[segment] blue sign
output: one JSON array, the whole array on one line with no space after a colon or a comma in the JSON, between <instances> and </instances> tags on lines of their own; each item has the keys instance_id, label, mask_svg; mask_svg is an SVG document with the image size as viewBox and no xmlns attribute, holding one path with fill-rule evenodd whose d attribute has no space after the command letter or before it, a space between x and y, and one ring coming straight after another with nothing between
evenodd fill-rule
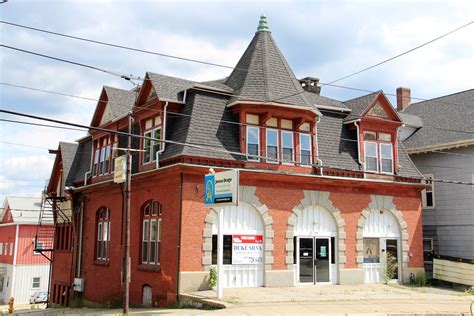
<instances>
[{"instance_id":1,"label":"blue sign","mask_svg":"<svg viewBox=\"0 0 474 316\"><path fill-rule=\"evenodd\" d=\"M207 174L204 178L204 202L205 206L209 207L213 207L217 205L221 206L238 205L238 186L239 178L238 171L234 170L230 170L222 172Z\"/></svg>"},{"instance_id":2,"label":"blue sign","mask_svg":"<svg viewBox=\"0 0 474 316\"><path fill-rule=\"evenodd\" d=\"M215 184L215 175L213 174L207 174L209 175L205 175L204 182L204 202L205 206L210 206L208 205L214 204Z\"/></svg>"}]
</instances>

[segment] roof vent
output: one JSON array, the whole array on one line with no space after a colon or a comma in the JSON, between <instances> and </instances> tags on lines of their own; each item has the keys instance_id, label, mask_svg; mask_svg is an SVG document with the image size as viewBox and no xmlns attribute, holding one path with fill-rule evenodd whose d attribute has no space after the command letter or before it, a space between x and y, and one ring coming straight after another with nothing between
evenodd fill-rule
<instances>
[{"instance_id":1,"label":"roof vent","mask_svg":"<svg viewBox=\"0 0 474 316\"><path fill-rule=\"evenodd\" d=\"M306 77L302 79L299 79L299 81L304 90L315 94L320 95L321 87L317 84L319 84L319 78L310 77Z\"/></svg>"}]
</instances>

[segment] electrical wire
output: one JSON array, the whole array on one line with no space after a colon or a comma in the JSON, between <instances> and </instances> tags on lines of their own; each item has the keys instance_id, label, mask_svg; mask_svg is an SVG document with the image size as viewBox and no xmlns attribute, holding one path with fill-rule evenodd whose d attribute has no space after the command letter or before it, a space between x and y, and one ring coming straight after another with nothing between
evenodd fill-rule
<instances>
[{"instance_id":1,"label":"electrical wire","mask_svg":"<svg viewBox=\"0 0 474 316\"><path fill-rule=\"evenodd\" d=\"M209 152L223 153L236 156L247 157L249 156L245 153L211 148L206 144L195 144L183 142L178 142L170 140L159 139L118 131L98 127L90 126L58 120L23 113L0 109L0 113L4 113L14 115L61 124L105 132L112 134L125 136L129 136L141 139L146 139L161 143L166 143L189 147ZM353 169L349 169L328 165L314 165L313 163L312 167L334 169L348 171L365 174L373 174L370 172ZM452 180L440 179L429 179L429 181L436 182L440 182L458 184L474 185L473 183ZM411 177L394 175L394 178L414 180L427 180L423 177ZM287 162L291 163L291 160L275 159L275 162L280 162L284 163ZM262 159L267 157L255 155L250 156L255 157Z\"/></svg>"}]
</instances>

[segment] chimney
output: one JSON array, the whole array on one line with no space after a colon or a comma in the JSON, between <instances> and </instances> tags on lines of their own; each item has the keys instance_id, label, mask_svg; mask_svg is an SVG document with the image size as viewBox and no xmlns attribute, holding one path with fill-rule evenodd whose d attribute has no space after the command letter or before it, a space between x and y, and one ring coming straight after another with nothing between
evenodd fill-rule
<instances>
[{"instance_id":1,"label":"chimney","mask_svg":"<svg viewBox=\"0 0 474 316\"><path fill-rule=\"evenodd\" d=\"M321 87L317 85L319 84L319 78L310 77L306 77L302 79L299 79L299 81L304 90L309 92L314 93L318 95L320 94Z\"/></svg>"},{"instance_id":2,"label":"chimney","mask_svg":"<svg viewBox=\"0 0 474 316\"><path fill-rule=\"evenodd\" d=\"M400 87L396 89L397 103L397 111L402 111L408 107L410 105L411 101L411 90L408 88Z\"/></svg>"}]
</instances>

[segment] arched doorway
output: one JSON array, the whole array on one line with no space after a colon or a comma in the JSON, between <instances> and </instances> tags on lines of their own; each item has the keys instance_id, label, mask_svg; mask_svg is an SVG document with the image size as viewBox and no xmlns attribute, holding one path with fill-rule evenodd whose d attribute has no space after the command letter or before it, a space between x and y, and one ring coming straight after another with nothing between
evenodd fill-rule
<instances>
[{"instance_id":1,"label":"arched doorway","mask_svg":"<svg viewBox=\"0 0 474 316\"><path fill-rule=\"evenodd\" d=\"M401 253L400 249L401 245L400 240L401 233L397 219L389 210L382 210L372 209L368 214L365 221L362 232L363 242L363 257L364 283L377 283L388 282L393 280L400 281L400 261Z\"/></svg>"},{"instance_id":2,"label":"arched doorway","mask_svg":"<svg viewBox=\"0 0 474 316\"><path fill-rule=\"evenodd\" d=\"M223 233L224 237L223 254L223 276L223 288L252 287L256 287L263 286L264 277L264 242L265 238L264 233L264 224L260 214L255 207L245 202L239 202L239 206L229 206L223 208L224 214L224 222ZM214 213L214 217L212 228L212 264L217 264L217 242L218 226L217 213Z\"/></svg>"},{"instance_id":3,"label":"arched doorway","mask_svg":"<svg viewBox=\"0 0 474 316\"><path fill-rule=\"evenodd\" d=\"M297 217L294 227L294 242L296 267L295 280L296 284L313 284L336 283L337 278L336 253L337 226L333 215L323 207L311 205L304 208Z\"/></svg>"}]
</instances>

